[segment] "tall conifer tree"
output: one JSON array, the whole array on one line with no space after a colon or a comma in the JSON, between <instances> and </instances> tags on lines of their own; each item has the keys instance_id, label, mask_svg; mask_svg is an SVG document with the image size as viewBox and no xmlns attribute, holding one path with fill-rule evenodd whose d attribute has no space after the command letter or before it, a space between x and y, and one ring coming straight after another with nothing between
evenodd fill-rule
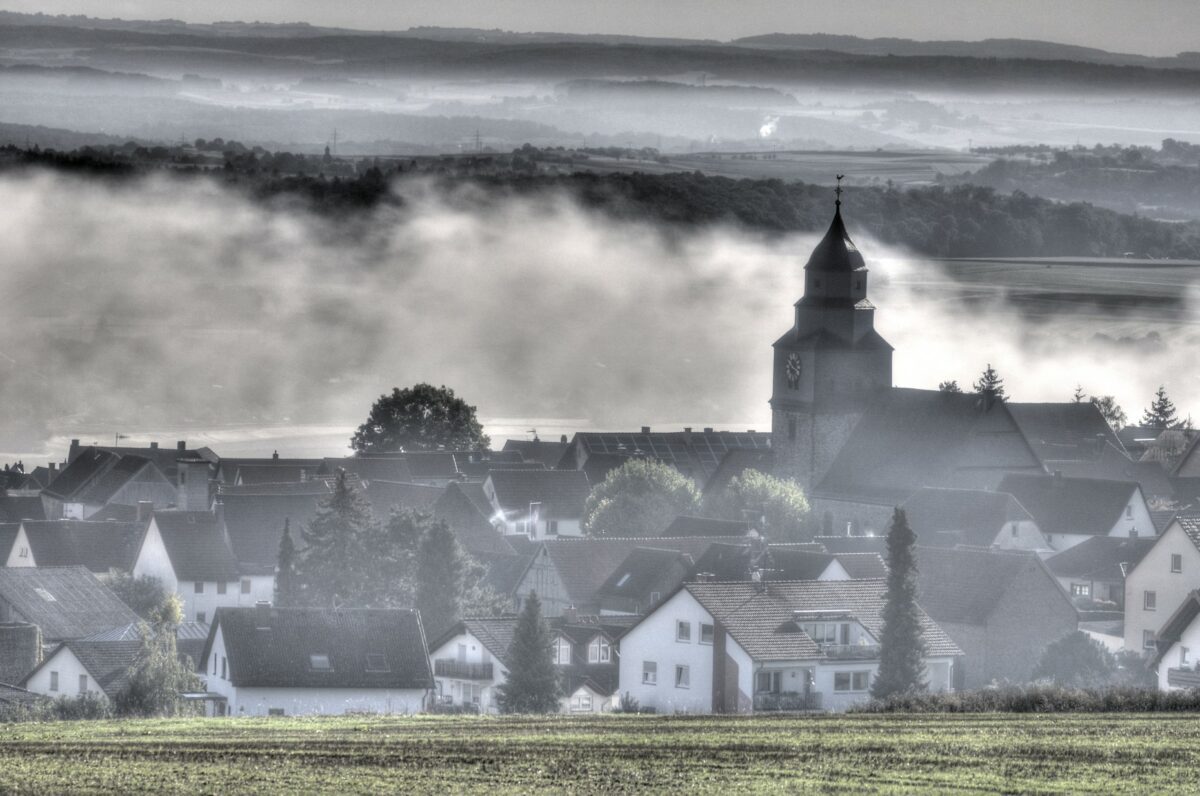
<instances>
[{"instance_id":1,"label":"tall conifer tree","mask_svg":"<svg viewBox=\"0 0 1200 796\"><path fill-rule=\"evenodd\" d=\"M421 538L416 554L415 581L415 601L427 633L433 637L448 629L458 617L464 593L464 575L466 568L466 558L453 533L444 522L436 521L431 524Z\"/></svg>"},{"instance_id":2,"label":"tall conifer tree","mask_svg":"<svg viewBox=\"0 0 1200 796\"><path fill-rule=\"evenodd\" d=\"M295 592L297 585L295 570L295 547L290 531L290 520L285 519L282 538L280 543L275 581L274 598L276 605L287 606L298 604L300 598Z\"/></svg>"},{"instance_id":3,"label":"tall conifer tree","mask_svg":"<svg viewBox=\"0 0 1200 796\"><path fill-rule=\"evenodd\" d=\"M1144 412L1141 425L1157 429L1165 430L1175 426L1179 423L1175 406L1169 398L1164 386L1160 386L1156 392L1154 401Z\"/></svg>"},{"instance_id":4,"label":"tall conifer tree","mask_svg":"<svg viewBox=\"0 0 1200 796\"><path fill-rule=\"evenodd\" d=\"M498 688L498 702L502 713L543 714L557 711L560 688L557 671L552 659L553 636L542 617L540 600L535 592L531 592L520 615L509 652L508 669L510 673L505 683Z\"/></svg>"},{"instance_id":5,"label":"tall conifer tree","mask_svg":"<svg viewBox=\"0 0 1200 796\"><path fill-rule=\"evenodd\" d=\"M924 659L926 654L926 645L922 634L920 610L917 601L918 588L915 555L916 537L909 526L904 511L897 507L887 538L888 568L887 592L883 615L884 620L881 641L880 666L871 690L872 696L877 698L926 688Z\"/></svg>"}]
</instances>

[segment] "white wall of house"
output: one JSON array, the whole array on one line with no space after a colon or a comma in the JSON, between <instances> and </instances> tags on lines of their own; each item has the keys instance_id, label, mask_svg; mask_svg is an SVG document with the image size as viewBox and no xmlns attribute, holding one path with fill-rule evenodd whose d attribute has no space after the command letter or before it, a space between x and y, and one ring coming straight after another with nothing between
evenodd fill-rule
<instances>
[{"instance_id":1,"label":"white wall of house","mask_svg":"<svg viewBox=\"0 0 1200 796\"><path fill-rule=\"evenodd\" d=\"M614 709L619 702L617 695L603 695L585 685L581 685L573 692L560 699L560 713L576 715L607 713Z\"/></svg>"},{"instance_id":2,"label":"white wall of house","mask_svg":"<svg viewBox=\"0 0 1200 796\"><path fill-rule=\"evenodd\" d=\"M8 567L36 567L36 562L32 553L24 525L21 523L5 564Z\"/></svg>"},{"instance_id":3,"label":"white wall of house","mask_svg":"<svg viewBox=\"0 0 1200 796\"><path fill-rule=\"evenodd\" d=\"M78 697L81 693L81 678L86 678L86 691L107 698L104 693L74 654L65 646L61 646L44 662L43 666L31 675L26 681L23 687L32 692L52 697ZM57 688L53 687L57 680Z\"/></svg>"},{"instance_id":4,"label":"white wall of house","mask_svg":"<svg viewBox=\"0 0 1200 796\"><path fill-rule=\"evenodd\" d=\"M621 638L618 694L630 693L643 708L653 708L660 713L710 713L712 709L713 644L700 642L700 624L715 625L713 618L686 589L680 589ZM677 666L687 666L688 682L686 687L676 686L676 670ZM677 641L677 625L685 621L690 627L690 641ZM654 662L656 670L655 683L646 682L643 675L645 662ZM730 638L730 647L737 646Z\"/></svg>"},{"instance_id":5,"label":"white wall of house","mask_svg":"<svg viewBox=\"0 0 1200 796\"><path fill-rule=\"evenodd\" d=\"M835 558L821 573L817 578L818 581L844 581L853 579L841 564Z\"/></svg>"},{"instance_id":6,"label":"white wall of house","mask_svg":"<svg viewBox=\"0 0 1200 796\"><path fill-rule=\"evenodd\" d=\"M487 648L471 633L465 632L451 638L430 653L431 667L435 673L435 693L441 697L448 697L452 705L477 704L481 713L499 713L495 690L507 680L507 672ZM466 664L493 664L493 675L491 679L481 679L465 677L441 676L436 674L437 660L451 660Z\"/></svg>"},{"instance_id":7,"label":"white wall of house","mask_svg":"<svg viewBox=\"0 0 1200 796\"><path fill-rule=\"evenodd\" d=\"M166 591L179 593L179 583L157 525L156 520L152 518L144 535L134 563L132 574L136 577L148 576L158 578ZM185 618L191 619L191 615L185 612Z\"/></svg>"},{"instance_id":8,"label":"white wall of house","mask_svg":"<svg viewBox=\"0 0 1200 796\"><path fill-rule=\"evenodd\" d=\"M1156 534L1156 528L1151 517L1148 505L1140 488L1135 489L1123 510L1105 535L1120 538L1153 538ZM1055 552L1061 552L1094 537L1095 534L1075 533L1059 534L1045 534L1046 541Z\"/></svg>"},{"instance_id":9,"label":"white wall of house","mask_svg":"<svg viewBox=\"0 0 1200 796\"><path fill-rule=\"evenodd\" d=\"M1157 634L1191 591L1200 587L1200 552L1178 523L1173 521L1137 565L1126 575L1124 617L1126 649L1140 652L1152 650L1150 638ZM1178 556L1179 572L1173 572L1172 556ZM1148 599L1147 593L1153 594L1152 599Z\"/></svg>"},{"instance_id":10,"label":"white wall of house","mask_svg":"<svg viewBox=\"0 0 1200 796\"><path fill-rule=\"evenodd\" d=\"M1050 553L1053 549L1034 520L1007 522L991 543L991 547L1006 550L1024 550L1042 553Z\"/></svg>"},{"instance_id":11,"label":"white wall of house","mask_svg":"<svg viewBox=\"0 0 1200 796\"><path fill-rule=\"evenodd\" d=\"M580 519L558 520L541 520L534 522L527 516L509 517L502 521L497 519L494 524L502 534L525 536L535 541L540 541L565 537L579 537L583 536Z\"/></svg>"},{"instance_id":12,"label":"white wall of house","mask_svg":"<svg viewBox=\"0 0 1200 796\"><path fill-rule=\"evenodd\" d=\"M341 688L269 687L235 687L228 677L230 671L220 626L218 626L209 657L205 662L202 674L206 683L206 690L225 697L229 716L269 716L274 711L283 711L283 715L294 716L319 715L341 715L347 713L408 714L421 712L426 708L427 692L423 689Z\"/></svg>"},{"instance_id":13,"label":"white wall of house","mask_svg":"<svg viewBox=\"0 0 1200 796\"><path fill-rule=\"evenodd\" d=\"M1173 643L1159 663L1157 670L1158 688L1163 691L1174 690L1168 683L1168 670L1182 668L1193 669L1200 658L1200 621L1194 621L1183 631L1179 642Z\"/></svg>"}]
</instances>

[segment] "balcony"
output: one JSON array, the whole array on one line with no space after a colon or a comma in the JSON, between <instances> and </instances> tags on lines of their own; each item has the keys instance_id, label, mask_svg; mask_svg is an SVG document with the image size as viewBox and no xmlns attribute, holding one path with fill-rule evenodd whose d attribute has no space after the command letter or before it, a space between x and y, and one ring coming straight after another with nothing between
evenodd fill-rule
<instances>
[{"instance_id":1,"label":"balcony","mask_svg":"<svg viewBox=\"0 0 1200 796\"><path fill-rule=\"evenodd\" d=\"M435 676L469 680L493 680L493 663L473 663L461 662L454 659L435 659L434 664L434 670Z\"/></svg>"},{"instance_id":2,"label":"balcony","mask_svg":"<svg viewBox=\"0 0 1200 796\"><path fill-rule=\"evenodd\" d=\"M834 660L877 660L880 655L880 644L825 644L820 646L820 650L826 658Z\"/></svg>"},{"instance_id":3,"label":"balcony","mask_svg":"<svg viewBox=\"0 0 1200 796\"><path fill-rule=\"evenodd\" d=\"M755 712L786 711L821 711L821 694L816 692L807 694L792 692L779 693L767 692L760 692L753 695L753 708Z\"/></svg>"}]
</instances>

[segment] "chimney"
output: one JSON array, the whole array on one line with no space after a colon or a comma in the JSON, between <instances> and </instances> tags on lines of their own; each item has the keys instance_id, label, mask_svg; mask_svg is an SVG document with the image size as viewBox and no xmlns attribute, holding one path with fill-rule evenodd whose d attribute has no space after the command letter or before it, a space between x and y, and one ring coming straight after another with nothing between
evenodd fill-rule
<instances>
[{"instance_id":1,"label":"chimney","mask_svg":"<svg viewBox=\"0 0 1200 796\"><path fill-rule=\"evenodd\" d=\"M76 438L71 440L67 461L68 464L74 461L80 451L80 440Z\"/></svg>"},{"instance_id":2,"label":"chimney","mask_svg":"<svg viewBox=\"0 0 1200 796\"><path fill-rule=\"evenodd\" d=\"M153 512L154 506L152 501L139 500L137 504L137 523L143 523L148 521Z\"/></svg>"},{"instance_id":3,"label":"chimney","mask_svg":"<svg viewBox=\"0 0 1200 796\"><path fill-rule=\"evenodd\" d=\"M651 432L651 427L649 426L642 426L641 429L641 433L644 434L650 434Z\"/></svg>"},{"instance_id":4,"label":"chimney","mask_svg":"<svg viewBox=\"0 0 1200 796\"><path fill-rule=\"evenodd\" d=\"M271 624L272 604L268 601L258 601L255 606L255 625L257 630L271 630Z\"/></svg>"},{"instance_id":5,"label":"chimney","mask_svg":"<svg viewBox=\"0 0 1200 796\"><path fill-rule=\"evenodd\" d=\"M156 441L150 443L149 447L153 450L157 450L159 446L158 442Z\"/></svg>"},{"instance_id":6,"label":"chimney","mask_svg":"<svg viewBox=\"0 0 1200 796\"><path fill-rule=\"evenodd\" d=\"M178 440L177 443L177 451L182 452L187 450L186 440Z\"/></svg>"},{"instance_id":7,"label":"chimney","mask_svg":"<svg viewBox=\"0 0 1200 796\"><path fill-rule=\"evenodd\" d=\"M566 623L573 623L577 621L578 614L575 605L571 605L563 609L562 617Z\"/></svg>"},{"instance_id":8,"label":"chimney","mask_svg":"<svg viewBox=\"0 0 1200 796\"><path fill-rule=\"evenodd\" d=\"M703 430L704 433L709 434L713 433L714 431L713 427L705 427Z\"/></svg>"},{"instance_id":9,"label":"chimney","mask_svg":"<svg viewBox=\"0 0 1200 796\"><path fill-rule=\"evenodd\" d=\"M279 459L280 458L277 450L275 450L272 455L272 460L274 461Z\"/></svg>"},{"instance_id":10,"label":"chimney","mask_svg":"<svg viewBox=\"0 0 1200 796\"><path fill-rule=\"evenodd\" d=\"M18 683L42 661L42 638L39 626L25 623L0 623L0 683Z\"/></svg>"},{"instance_id":11,"label":"chimney","mask_svg":"<svg viewBox=\"0 0 1200 796\"><path fill-rule=\"evenodd\" d=\"M563 444L568 444L568 439L566 434L562 434L561 436L560 434L560 443Z\"/></svg>"}]
</instances>

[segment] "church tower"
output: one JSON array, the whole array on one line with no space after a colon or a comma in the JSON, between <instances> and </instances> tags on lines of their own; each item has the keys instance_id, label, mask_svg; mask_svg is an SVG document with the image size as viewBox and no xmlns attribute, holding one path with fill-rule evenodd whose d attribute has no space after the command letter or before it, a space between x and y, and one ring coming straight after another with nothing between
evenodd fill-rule
<instances>
[{"instance_id":1,"label":"church tower","mask_svg":"<svg viewBox=\"0 0 1200 796\"><path fill-rule=\"evenodd\" d=\"M892 347L874 330L874 307L867 299L868 272L864 259L849 237L840 213L840 176L834 218L825 236L814 249L805 268L805 295L795 304L795 323L774 345L773 389L770 404L772 411L772 443L778 475L795 478L808 491L821 481L869 403L892 386Z\"/></svg>"}]
</instances>

